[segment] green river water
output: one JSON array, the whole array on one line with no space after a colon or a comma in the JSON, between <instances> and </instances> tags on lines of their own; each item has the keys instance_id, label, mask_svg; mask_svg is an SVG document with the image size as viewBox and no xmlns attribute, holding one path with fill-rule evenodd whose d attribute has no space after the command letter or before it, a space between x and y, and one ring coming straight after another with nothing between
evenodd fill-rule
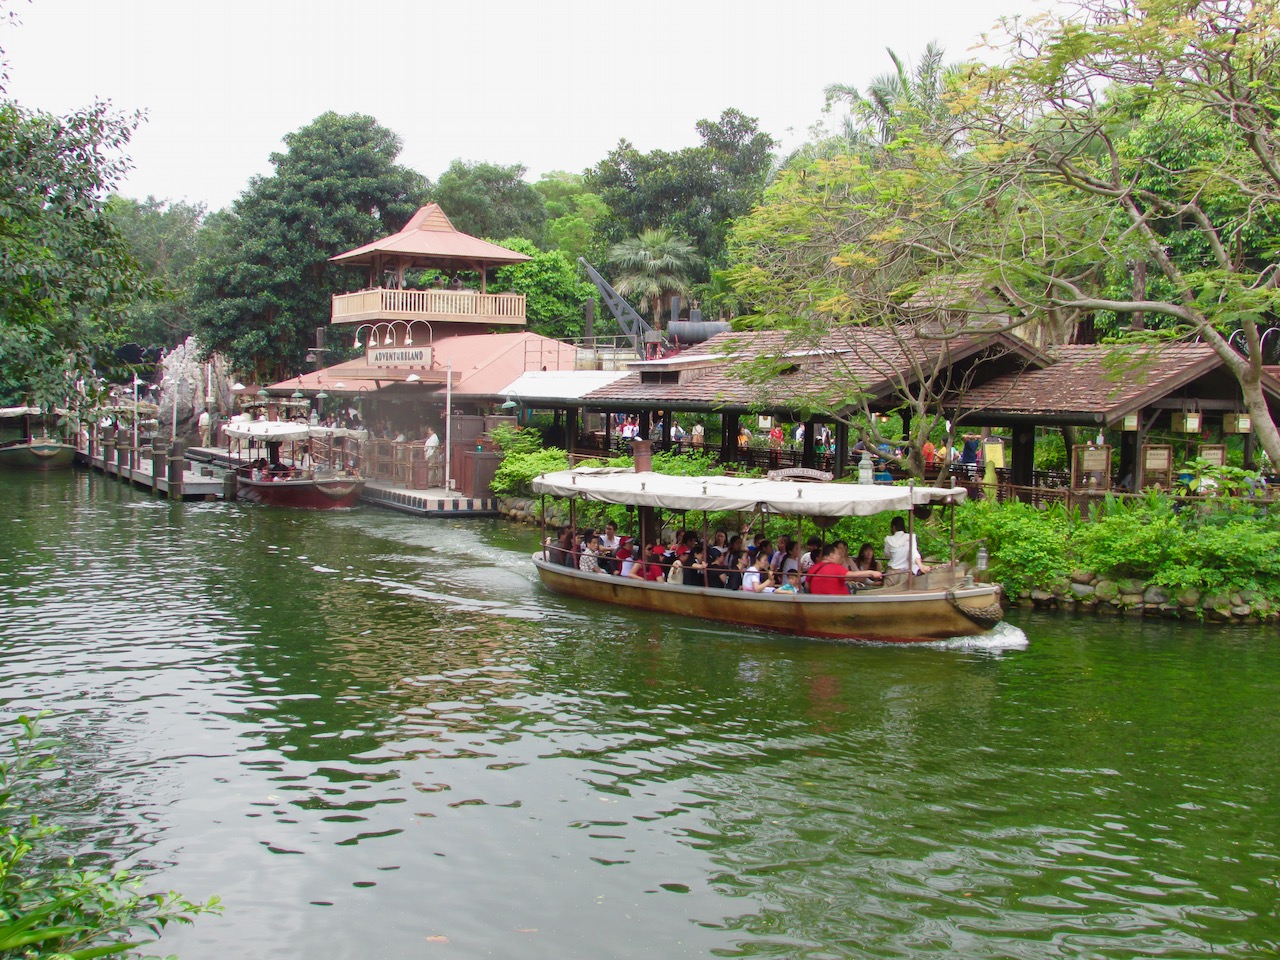
<instances>
[{"instance_id":1,"label":"green river water","mask_svg":"<svg viewBox=\"0 0 1280 960\"><path fill-rule=\"evenodd\" d=\"M994 638L921 647L835 646L588 605L545 594L527 561L538 533L496 521L418 519L369 508L325 515L221 503L175 505L80 471L59 477L0 476L0 699L5 717L46 708L74 777L51 794L43 815L72 827L72 840L154 873L153 885L225 900L225 914L167 933L155 951L193 960L236 957L417 958L1006 958L1273 957L1280 951L1280 640L1275 629L1232 629L1016 613Z\"/></svg>"}]
</instances>

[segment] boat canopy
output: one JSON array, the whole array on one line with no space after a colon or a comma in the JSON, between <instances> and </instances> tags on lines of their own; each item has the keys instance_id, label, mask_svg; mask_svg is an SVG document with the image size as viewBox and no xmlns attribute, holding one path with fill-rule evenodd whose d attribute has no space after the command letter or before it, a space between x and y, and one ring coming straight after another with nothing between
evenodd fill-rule
<instances>
[{"instance_id":1,"label":"boat canopy","mask_svg":"<svg viewBox=\"0 0 1280 960\"><path fill-rule=\"evenodd\" d=\"M364 441L368 436L367 430L315 425L301 421L233 420L224 427L226 435L235 439L260 441L269 443L299 441L324 438L328 439L349 438Z\"/></svg>"},{"instance_id":2,"label":"boat canopy","mask_svg":"<svg viewBox=\"0 0 1280 960\"><path fill-rule=\"evenodd\" d=\"M12 418L41 415L43 411L40 408L27 406L0 408L0 418Z\"/></svg>"},{"instance_id":3,"label":"boat canopy","mask_svg":"<svg viewBox=\"0 0 1280 960\"><path fill-rule=\"evenodd\" d=\"M614 467L582 467L572 470L544 474L534 479L531 487L536 494L681 511L688 510L762 512L790 515L834 517L871 515L935 503L955 504L964 501L967 492L961 487L946 487L869 485L720 476L675 476Z\"/></svg>"}]
</instances>

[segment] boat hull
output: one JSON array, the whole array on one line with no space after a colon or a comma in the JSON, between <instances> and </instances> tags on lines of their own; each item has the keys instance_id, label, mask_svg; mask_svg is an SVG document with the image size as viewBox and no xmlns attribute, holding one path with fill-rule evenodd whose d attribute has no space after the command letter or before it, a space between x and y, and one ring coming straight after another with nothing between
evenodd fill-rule
<instances>
[{"instance_id":1,"label":"boat hull","mask_svg":"<svg viewBox=\"0 0 1280 960\"><path fill-rule=\"evenodd\" d=\"M685 618L690 616L803 636L838 641L925 642L984 633L1003 618L999 586L991 584L917 589L873 589L846 596L818 596L806 594L758 594L648 582L600 574L588 574L549 562L540 553L532 556L543 585L554 593Z\"/></svg>"},{"instance_id":2,"label":"boat hull","mask_svg":"<svg viewBox=\"0 0 1280 960\"><path fill-rule=\"evenodd\" d=\"M0 466L16 469L39 471L61 470L71 467L74 461L75 449L72 445L52 440L36 440L28 442L19 442L0 446Z\"/></svg>"},{"instance_id":3,"label":"boat hull","mask_svg":"<svg viewBox=\"0 0 1280 960\"><path fill-rule=\"evenodd\" d=\"M358 505L365 483L363 479L350 477L315 479L300 479L269 481L259 481L237 476L237 498L268 505L316 510L350 508Z\"/></svg>"}]
</instances>

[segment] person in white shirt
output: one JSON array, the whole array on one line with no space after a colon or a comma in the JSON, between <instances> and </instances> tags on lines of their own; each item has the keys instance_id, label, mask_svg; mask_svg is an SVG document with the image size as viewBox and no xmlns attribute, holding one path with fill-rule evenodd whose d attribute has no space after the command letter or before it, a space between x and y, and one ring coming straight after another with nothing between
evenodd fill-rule
<instances>
[{"instance_id":1,"label":"person in white shirt","mask_svg":"<svg viewBox=\"0 0 1280 960\"><path fill-rule=\"evenodd\" d=\"M429 486L439 486L438 474L439 473L437 461L439 452L440 440L433 427L427 425L423 441L424 460L427 465Z\"/></svg>"},{"instance_id":2,"label":"person in white shirt","mask_svg":"<svg viewBox=\"0 0 1280 960\"><path fill-rule=\"evenodd\" d=\"M909 570L914 574L928 573L931 568L923 564L915 536L907 534L904 521L901 517L894 517L891 523L891 534L884 539L884 550L886 558L886 566L888 570L905 572Z\"/></svg>"}]
</instances>

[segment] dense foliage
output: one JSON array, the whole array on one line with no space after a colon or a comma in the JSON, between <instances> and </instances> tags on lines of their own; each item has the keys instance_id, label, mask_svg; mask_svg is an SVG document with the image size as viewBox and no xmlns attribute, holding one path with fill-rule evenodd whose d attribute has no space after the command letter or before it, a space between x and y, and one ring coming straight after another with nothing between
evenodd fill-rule
<instances>
[{"instance_id":1,"label":"dense foliage","mask_svg":"<svg viewBox=\"0 0 1280 960\"><path fill-rule=\"evenodd\" d=\"M84 960L94 957L122 954L155 939L170 923L189 923L198 914L220 910L216 897L205 904L191 903L175 893L144 893L143 878L126 870L84 865L73 858L61 858L54 850L61 828L44 824L32 811L41 807L43 796L59 776L54 742L40 735L36 721L22 716L0 762L0 957L27 960Z\"/></svg>"},{"instance_id":2,"label":"dense foliage","mask_svg":"<svg viewBox=\"0 0 1280 960\"><path fill-rule=\"evenodd\" d=\"M582 279L577 264L572 262L560 250L542 251L528 240L517 237L509 237L497 242L502 246L532 256L531 261L497 269L488 288L490 292L513 292L525 295L527 324L532 331L552 338L569 339L581 337L584 331L584 303L599 298L595 285Z\"/></svg>"},{"instance_id":3,"label":"dense foliage","mask_svg":"<svg viewBox=\"0 0 1280 960\"><path fill-rule=\"evenodd\" d=\"M202 342L225 354L234 366L266 379L282 379L302 371L305 351L314 344L315 329L329 325L332 295L364 285L353 271L328 263L330 257L401 229L423 201L427 184L424 177L396 163L401 139L368 116L326 113L304 128L284 136L287 152L271 154L275 175L255 178L230 210L210 218L220 240L196 269L195 314Z\"/></svg>"},{"instance_id":4,"label":"dense foliage","mask_svg":"<svg viewBox=\"0 0 1280 960\"><path fill-rule=\"evenodd\" d=\"M0 404L29 401L47 407L64 403L74 380L111 362L111 348L118 340L115 329L124 311L149 285L105 210L106 199L127 167L122 153L138 122L137 116L121 116L101 102L64 116L28 110L6 100L0 84Z\"/></svg>"},{"instance_id":5,"label":"dense foliage","mask_svg":"<svg viewBox=\"0 0 1280 960\"><path fill-rule=\"evenodd\" d=\"M490 163L455 160L430 190L430 199L439 204L458 230L476 237L496 237L517 236L536 244L541 243L547 214L542 196L524 180L526 168L519 164L504 166Z\"/></svg>"}]
</instances>

